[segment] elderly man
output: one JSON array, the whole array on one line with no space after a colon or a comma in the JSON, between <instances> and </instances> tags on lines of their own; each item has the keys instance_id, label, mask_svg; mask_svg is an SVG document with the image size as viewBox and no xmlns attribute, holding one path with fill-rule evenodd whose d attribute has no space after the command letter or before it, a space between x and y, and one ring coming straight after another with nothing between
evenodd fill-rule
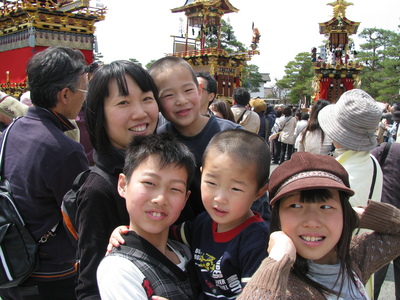
<instances>
[{"instance_id":1,"label":"elderly man","mask_svg":"<svg viewBox=\"0 0 400 300\"><path fill-rule=\"evenodd\" d=\"M55 227L55 234L49 237L47 242L40 244L38 250L40 267L18 288L0 289L0 296L4 299L75 299L75 251L60 221L62 219L60 207L64 194L70 189L76 176L88 168L88 162L81 144L66 136L63 132L75 129L68 119L75 119L86 97L87 80L85 72L86 66L83 54L79 51L64 47L51 47L37 54L28 62L27 73L33 106L29 107L25 116L15 122L9 133L5 149L4 170L4 177L9 180L15 201L28 229L37 241Z\"/></svg>"}]
</instances>

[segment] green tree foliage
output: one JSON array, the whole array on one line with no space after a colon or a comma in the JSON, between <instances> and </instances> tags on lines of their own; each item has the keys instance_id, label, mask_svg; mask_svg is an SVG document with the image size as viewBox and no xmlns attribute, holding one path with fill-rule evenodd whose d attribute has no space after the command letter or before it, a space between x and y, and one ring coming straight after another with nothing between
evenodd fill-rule
<instances>
[{"instance_id":1,"label":"green tree foliage","mask_svg":"<svg viewBox=\"0 0 400 300\"><path fill-rule=\"evenodd\" d=\"M221 39L220 37L221 48L229 53L240 52L245 52L246 48L244 44L238 41L236 37L232 26L222 19L221 22ZM216 28L211 28L206 31L206 39L205 48L214 48L218 47L217 32Z\"/></svg>"},{"instance_id":2,"label":"green tree foliage","mask_svg":"<svg viewBox=\"0 0 400 300\"><path fill-rule=\"evenodd\" d=\"M363 49L358 55L358 59L364 66L360 75L362 84L361 88L367 92L378 101L391 103L400 100L399 92L400 86L400 33L382 29L370 28L366 28L358 35L367 41L359 46Z\"/></svg>"},{"instance_id":3,"label":"green tree foliage","mask_svg":"<svg viewBox=\"0 0 400 300\"><path fill-rule=\"evenodd\" d=\"M242 86L246 88L250 92L258 92L260 87L261 83L263 83L262 75L259 72L259 67L255 65L248 65L243 67L242 72Z\"/></svg>"},{"instance_id":4,"label":"green tree foliage","mask_svg":"<svg viewBox=\"0 0 400 300\"><path fill-rule=\"evenodd\" d=\"M99 52L95 52L94 55L93 63L94 62L103 62L103 57L105 56L101 55L103 54Z\"/></svg>"},{"instance_id":5,"label":"green tree foliage","mask_svg":"<svg viewBox=\"0 0 400 300\"><path fill-rule=\"evenodd\" d=\"M130 61L138 65L142 66L142 65L137 59L133 58L129 58L129 62Z\"/></svg>"},{"instance_id":6,"label":"green tree foliage","mask_svg":"<svg viewBox=\"0 0 400 300\"><path fill-rule=\"evenodd\" d=\"M229 53L239 53L248 52L244 44L237 40L232 26L222 19L221 22L221 35L220 44L221 48ZM259 67L255 65L245 65L242 70L242 74L241 78L242 82L242 86L246 88L251 92L258 92L260 87L263 83L262 75L259 72ZM212 27L206 31L206 43L205 47L208 48L214 47L214 48L218 47L217 41L217 29Z\"/></svg>"},{"instance_id":7,"label":"green tree foliage","mask_svg":"<svg viewBox=\"0 0 400 300\"><path fill-rule=\"evenodd\" d=\"M151 66L156 60L154 59L152 60L145 65L146 69L148 70Z\"/></svg>"},{"instance_id":8,"label":"green tree foliage","mask_svg":"<svg viewBox=\"0 0 400 300\"><path fill-rule=\"evenodd\" d=\"M306 52L302 52L297 54L294 61L290 61L285 67L285 71L286 75L281 79L276 82L276 86L281 90L290 90L289 96L290 102L294 104L299 102L299 100L310 102L311 97L314 92L312 88L312 82L314 75L314 70L311 62L310 53Z\"/></svg>"}]
</instances>

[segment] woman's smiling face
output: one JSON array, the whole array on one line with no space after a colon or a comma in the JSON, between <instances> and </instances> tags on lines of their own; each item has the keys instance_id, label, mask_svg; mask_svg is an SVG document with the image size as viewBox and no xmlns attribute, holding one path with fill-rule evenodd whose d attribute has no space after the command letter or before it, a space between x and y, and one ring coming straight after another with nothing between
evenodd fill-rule
<instances>
[{"instance_id":1,"label":"woman's smiling face","mask_svg":"<svg viewBox=\"0 0 400 300\"><path fill-rule=\"evenodd\" d=\"M297 253L306 259L312 260L316 263L321 264L334 264L338 263L337 254L335 248L342 234L343 226L343 212L338 190L332 189L327 189L332 193L332 197L323 202L315 203L306 203L300 201L301 191L291 193L281 201L279 209L279 216L282 231L286 233L292 240L296 248Z\"/></svg>"},{"instance_id":2,"label":"woman's smiling face","mask_svg":"<svg viewBox=\"0 0 400 300\"><path fill-rule=\"evenodd\" d=\"M124 150L134 135L146 135L153 134L156 129L158 118L158 106L152 91L144 92L139 86L131 77L126 75L126 80L129 94L125 96L120 94L116 80L112 79L109 84L109 95L105 100L104 104L105 124L105 128L108 137L112 145L117 148Z\"/></svg>"}]
</instances>

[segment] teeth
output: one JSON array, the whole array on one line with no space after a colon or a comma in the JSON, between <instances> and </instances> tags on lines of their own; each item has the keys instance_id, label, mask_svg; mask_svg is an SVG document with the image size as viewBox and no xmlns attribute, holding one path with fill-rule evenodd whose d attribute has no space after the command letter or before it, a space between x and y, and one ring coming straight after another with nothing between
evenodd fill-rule
<instances>
[{"instance_id":1,"label":"teeth","mask_svg":"<svg viewBox=\"0 0 400 300\"><path fill-rule=\"evenodd\" d=\"M323 237L307 236L301 236L302 239L306 241L312 242L321 241L323 240Z\"/></svg>"},{"instance_id":2,"label":"teeth","mask_svg":"<svg viewBox=\"0 0 400 300\"><path fill-rule=\"evenodd\" d=\"M155 212L151 212L150 214L155 217L161 217L162 215L162 213Z\"/></svg>"},{"instance_id":3,"label":"teeth","mask_svg":"<svg viewBox=\"0 0 400 300\"><path fill-rule=\"evenodd\" d=\"M142 126L135 127L130 129L132 131L137 132L141 132L145 130L146 129L146 125L142 125Z\"/></svg>"}]
</instances>

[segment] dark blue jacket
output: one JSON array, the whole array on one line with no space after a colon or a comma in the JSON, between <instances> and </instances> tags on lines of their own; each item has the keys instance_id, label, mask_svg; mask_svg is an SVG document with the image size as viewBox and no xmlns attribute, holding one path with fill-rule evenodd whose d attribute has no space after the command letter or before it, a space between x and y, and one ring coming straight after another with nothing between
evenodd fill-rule
<instances>
[{"instance_id":1,"label":"dark blue jacket","mask_svg":"<svg viewBox=\"0 0 400 300\"><path fill-rule=\"evenodd\" d=\"M8 136L5 149L4 172L4 177L9 180L16 204L29 230L37 241L62 219L60 207L64 195L71 187L74 180L77 175L88 168L88 162L81 144L66 136L63 132L75 128L63 115L57 115L45 109L33 106L29 108L27 114L16 122L11 129ZM38 246L40 267L32 276L39 280L56 280L75 275L75 252L62 224L58 225L55 237L49 237L49 241Z\"/></svg>"}]
</instances>

